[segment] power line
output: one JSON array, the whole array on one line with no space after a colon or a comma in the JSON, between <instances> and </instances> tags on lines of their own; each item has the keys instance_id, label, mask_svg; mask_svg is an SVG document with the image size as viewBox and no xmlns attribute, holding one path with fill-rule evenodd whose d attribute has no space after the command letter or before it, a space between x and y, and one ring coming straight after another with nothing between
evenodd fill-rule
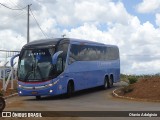
<instances>
[{"instance_id":1,"label":"power line","mask_svg":"<svg viewBox=\"0 0 160 120\"><path fill-rule=\"evenodd\" d=\"M25 1L21 0L19 0L19 4L23 5L30 4L27 2L26 4L26 0Z\"/></svg>"},{"instance_id":2,"label":"power line","mask_svg":"<svg viewBox=\"0 0 160 120\"><path fill-rule=\"evenodd\" d=\"M23 19L24 18L24 14L26 18L26 13L25 13L22 11L23 12L18 12L20 13L16 15L11 18L16 18L23 15Z\"/></svg>"},{"instance_id":3,"label":"power line","mask_svg":"<svg viewBox=\"0 0 160 120\"><path fill-rule=\"evenodd\" d=\"M21 8L23 7L13 2L13 0L10 1L10 0L7 1L13 5L13 6L17 6L17 8Z\"/></svg>"},{"instance_id":4,"label":"power line","mask_svg":"<svg viewBox=\"0 0 160 120\"><path fill-rule=\"evenodd\" d=\"M47 40L48 37L47 36L42 29L39 24L33 13L31 9L30 10L32 15L37 25L41 31L42 33L46 38Z\"/></svg>"},{"instance_id":5,"label":"power line","mask_svg":"<svg viewBox=\"0 0 160 120\"><path fill-rule=\"evenodd\" d=\"M29 3L25 1L27 0L21 0L18 2L21 2L23 4L27 4Z\"/></svg>"},{"instance_id":6,"label":"power line","mask_svg":"<svg viewBox=\"0 0 160 120\"><path fill-rule=\"evenodd\" d=\"M6 5L12 8L15 8L15 5L12 4L7 0L5 1L5 5Z\"/></svg>"},{"instance_id":7,"label":"power line","mask_svg":"<svg viewBox=\"0 0 160 120\"><path fill-rule=\"evenodd\" d=\"M19 4L18 4L14 2L12 1L14 0L9 0L7 1L13 5L11 6L15 6L13 7L17 6L17 8L21 9L19 8L23 8L21 7L27 4L20 5L22 4L20 4L21 0L17 2L19 2ZM22 11L26 11L24 8Z\"/></svg>"},{"instance_id":8,"label":"power line","mask_svg":"<svg viewBox=\"0 0 160 120\"><path fill-rule=\"evenodd\" d=\"M18 9L11 8L1 3L0 4L1 5L9 9L14 10L22 10L26 8L28 7L26 6L22 8Z\"/></svg>"}]
</instances>

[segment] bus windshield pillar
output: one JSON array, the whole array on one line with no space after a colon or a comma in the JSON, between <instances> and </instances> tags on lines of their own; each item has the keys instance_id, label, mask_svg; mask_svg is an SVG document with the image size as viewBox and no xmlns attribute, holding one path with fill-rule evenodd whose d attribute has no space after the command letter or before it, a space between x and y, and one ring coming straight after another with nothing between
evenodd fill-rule
<instances>
[{"instance_id":1,"label":"bus windshield pillar","mask_svg":"<svg viewBox=\"0 0 160 120\"><path fill-rule=\"evenodd\" d=\"M52 57L52 64L55 65L57 63L58 57L62 52L63 54L63 51L59 51L55 53Z\"/></svg>"}]
</instances>

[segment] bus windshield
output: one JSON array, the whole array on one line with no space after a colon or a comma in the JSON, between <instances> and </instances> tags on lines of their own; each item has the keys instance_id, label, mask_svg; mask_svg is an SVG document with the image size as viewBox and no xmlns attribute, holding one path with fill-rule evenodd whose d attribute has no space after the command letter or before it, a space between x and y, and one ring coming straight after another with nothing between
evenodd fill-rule
<instances>
[{"instance_id":1,"label":"bus windshield","mask_svg":"<svg viewBox=\"0 0 160 120\"><path fill-rule=\"evenodd\" d=\"M52 61L52 55L54 54L55 50L54 48L44 48L42 49L24 49L22 53L20 58L19 58L18 75L18 79L25 82L33 82L44 81L49 79L53 76L52 74L53 70Z\"/></svg>"}]
</instances>

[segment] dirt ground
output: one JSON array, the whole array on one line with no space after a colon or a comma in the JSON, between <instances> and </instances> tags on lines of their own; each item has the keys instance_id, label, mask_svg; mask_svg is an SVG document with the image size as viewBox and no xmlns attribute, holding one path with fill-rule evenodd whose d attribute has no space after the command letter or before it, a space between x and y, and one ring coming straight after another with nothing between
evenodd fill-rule
<instances>
[{"instance_id":1,"label":"dirt ground","mask_svg":"<svg viewBox=\"0 0 160 120\"><path fill-rule=\"evenodd\" d=\"M7 87L6 92L2 90L2 80L0 80L0 95L2 92L3 96L4 97L10 95L17 92L17 80L14 80L13 85L13 89L11 89L11 85L10 81Z\"/></svg>"},{"instance_id":2,"label":"dirt ground","mask_svg":"<svg viewBox=\"0 0 160 120\"><path fill-rule=\"evenodd\" d=\"M135 98L142 99L156 100L160 100L160 77L151 77L147 78L142 78L135 83L130 85L124 89L127 89L131 92L124 93L123 89L122 91L116 91L116 93L122 96Z\"/></svg>"}]
</instances>

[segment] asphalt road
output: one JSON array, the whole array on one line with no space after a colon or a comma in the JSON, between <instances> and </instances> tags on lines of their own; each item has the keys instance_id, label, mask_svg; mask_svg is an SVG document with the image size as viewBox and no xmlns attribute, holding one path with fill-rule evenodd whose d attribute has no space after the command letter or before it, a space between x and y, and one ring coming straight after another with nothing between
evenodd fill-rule
<instances>
[{"instance_id":1,"label":"asphalt road","mask_svg":"<svg viewBox=\"0 0 160 120\"><path fill-rule=\"evenodd\" d=\"M85 90L77 93L72 97L67 99L62 97L63 96L49 97L45 97L41 99L43 100L36 100L35 97L21 97L17 96L12 98L7 99L7 106L5 109L5 111L53 111L160 111L160 103L136 101L126 100L113 97L111 93L115 89L121 86L123 84L121 83L116 83L113 88L105 90L102 90L98 88L94 89ZM119 120L124 119L122 120L129 119L133 119L133 120L137 119L137 117L127 118L129 117L121 118L102 118L102 117L99 119L115 119ZM77 118L80 119L97 119L97 117L92 118L86 117L88 118ZM139 118L144 120L148 119L149 120L151 118ZM160 118L153 118L158 120Z\"/></svg>"}]
</instances>

